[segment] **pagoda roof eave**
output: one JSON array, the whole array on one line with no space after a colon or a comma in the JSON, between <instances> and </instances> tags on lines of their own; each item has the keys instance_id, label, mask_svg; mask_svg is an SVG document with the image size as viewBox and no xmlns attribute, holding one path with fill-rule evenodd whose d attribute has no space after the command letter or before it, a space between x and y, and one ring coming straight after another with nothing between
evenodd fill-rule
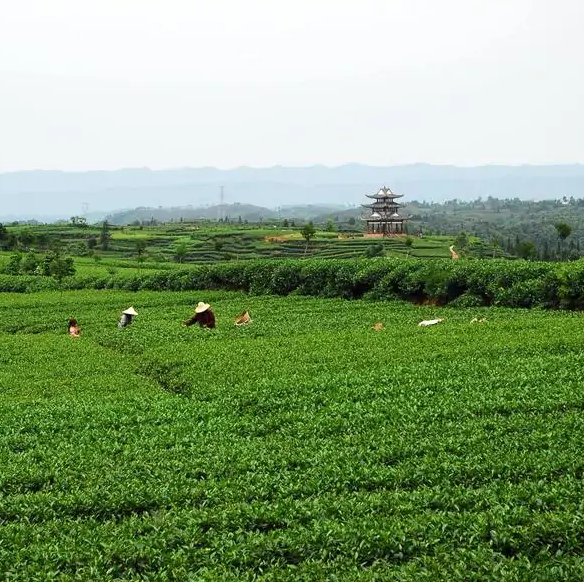
<instances>
[{"instance_id":1,"label":"pagoda roof eave","mask_svg":"<svg viewBox=\"0 0 584 582\"><path fill-rule=\"evenodd\" d=\"M373 195L364 195L367 197L373 199L385 199L400 198L404 196L403 194L384 194L382 195L377 194Z\"/></svg>"},{"instance_id":2,"label":"pagoda roof eave","mask_svg":"<svg viewBox=\"0 0 584 582\"><path fill-rule=\"evenodd\" d=\"M403 207L403 205L399 203L394 203L390 205L375 203L371 204L361 204L362 207L367 208L376 209L380 209L389 206L393 208L399 207Z\"/></svg>"},{"instance_id":3,"label":"pagoda roof eave","mask_svg":"<svg viewBox=\"0 0 584 582\"><path fill-rule=\"evenodd\" d=\"M360 216L361 220L368 221L378 222L382 221L387 222L394 222L410 220L412 219L412 216L403 216L382 218L373 218L370 216Z\"/></svg>"}]
</instances>

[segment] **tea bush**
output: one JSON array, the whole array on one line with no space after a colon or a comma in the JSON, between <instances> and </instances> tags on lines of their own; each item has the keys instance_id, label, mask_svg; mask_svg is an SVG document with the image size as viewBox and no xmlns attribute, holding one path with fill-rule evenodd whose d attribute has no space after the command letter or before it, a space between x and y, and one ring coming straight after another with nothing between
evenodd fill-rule
<instances>
[{"instance_id":1,"label":"tea bush","mask_svg":"<svg viewBox=\"0 0 584 582\"><path fill-rule=\"evenodd\" d=\"M245 292L49 291L35 294L0 294L0 567L7 580L578 580L584 578L582 520L584 462L579 451L584 427L584 327L575 311L513 310L499 308L446 309L403 303L297 297L251 296ZM217 315L218 329L182 328L198 300L210 301ZM340 272L330 268L316 278L330 289L348 288L350 268ZM120 311L133 303L139 314L127 330L116 326ZM359 263L352 286L377 273L379 262ZM533 291L517 279L510 280L515 302L524 302ZM66 336L66 318L76 316L83 332L78 340ZM247 308L254 322L249 327L235 328L232 317ZM258 291L273 291L270 272L257 271ZM418 328L419 319L445 317L445 322L436 328ZM283 262L277 271L285 282L299 273ZM232 267L232 277L246 277L246 272ZM386 329L376 333L372 324L382 322ZM419 288L413 269L411 288ZM458 300L475 296L468 289Z\"/></svg>"},{"instance_id":2,"label":"tea bush","mask_svg":"<svg viewBox=\"0 0 584 582\"><path fill-rule=\"evenodd\" d=\"M60 285L51 280L28 276L0 275L0 291L17 292L32 292L51 288L74 289L100 289L182 291L202 289L213 290L237 290L259 295L267 294L280 295L291 294L352 299L364 297L380 300L398 298L420 303L450 304L466 294L478 298L482 304L487 305L584 309L584 260L567 263L544 263L497 260L472 260L455 262L444 260L425 261L397 258L375 258L354 260L332 259L307 260L291 259L217 263L180 269L128 274L118 273L108 276L79 275L65 278Z\"/></svg>"},{"instance_id":3,"label":"tea bush","mask_svg":"<svg viewBox=\"0 0 584 582\"><path fill-rule=\"evenodd\" d=\"M573 309L584 309L584 260L570 263L539 263L520 261L490 260L471 260L454 263L446 260L424 261L396 258L378 258L354 260L331 259L325 260L270 260L219 263L179 269L126 274L116 272L111 276L80 275L65 278L61 284L51 279L28 276L0 275L0 291L22 293L54 289L115 289L131 291L149 290L158 291L185 291L198 289L244 291L253 295L301 295L355 299L363 297L379 300L399 298L418 303L450 304L459 305L459 298L472 296L476 304L512 307L539 307Z\"/></svg>"}]
</instances>

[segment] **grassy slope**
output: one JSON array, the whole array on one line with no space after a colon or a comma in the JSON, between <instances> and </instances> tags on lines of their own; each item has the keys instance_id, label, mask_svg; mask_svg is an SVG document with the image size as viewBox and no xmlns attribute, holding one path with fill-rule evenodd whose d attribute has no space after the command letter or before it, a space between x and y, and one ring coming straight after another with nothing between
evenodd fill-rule
<instances>
[{"instance_id":1,"label":"grassy slope","mask_svg":"<svg viewBox=\"0 0 584 582\"><path fill-rule=\"evenodd\" d=\"M145 255L148 261L172 261L177 245L184 243L187 247L187 254L183 262L201 263L227 259L244 259L284 257L303 257L353 258L361 257L369 246L382 242L387 256L410 256L423 258L440 258L449 256L448 247L452 242L452 237L427 237L420 239L413 236L413 246L409 250L404 243L404 237L393 238L382 241L375 239L365 239L359 236L352 238L339 238L337 233L319 232L307 247L298 230L288 229L266 229L229 226L225 227L209 226L202 228L186 225L174 224L140 229L129 227L111 230L110 250L104 252L96 249L102 260L123 259L135 260L137 242L142 239L146 244ZM68 245L75 255L78 251L76 247L83 249L87 238L99 236L99 229L62 226L10 227L11 232L43 233L51 237L57 237L64 245L66 253Z\"/></svg>"},{"instance_id":2,"label":"grassy slope","mask_svg":"<svg viewBox=\"0 0 584 582\"><path fill-rule=\"evenodd\" d=\"M579 453L584 391L580 366L584 334L578 314L495 310L440 310L399 304L256 297L233 294L73 292L0 297L0 486L0 568L20 580L146 579L151 580L330 580L504 580L572 580L584 577L581 514L584 464ZM199 299L212 301L220 324L216 331L182 328L179 324ZM121 332L114 327L120 310L133 303L140 313L134 326ZM76 315L84 329L82 340L71 340L62 333L67 316ZM252 311L253 326L241 330L232 326L232 316L246 307ZM418 319L446 315L447 323L435 328L417 328ZM369 329L378 320L388 328L379 334ZM489 318L485 324L468 323L478 313Z\"/></svg>"}]
</instances>

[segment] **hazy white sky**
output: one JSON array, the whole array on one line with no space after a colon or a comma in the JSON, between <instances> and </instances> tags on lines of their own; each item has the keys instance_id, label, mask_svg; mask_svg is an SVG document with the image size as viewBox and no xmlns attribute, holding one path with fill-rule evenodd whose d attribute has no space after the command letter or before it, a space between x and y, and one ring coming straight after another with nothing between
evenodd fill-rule
<instances>
[{"instance_id":1,"label":"hazy white sky","mask_svg":"<svg viewBox=\"0 0 584 582\"><path fill-rule=\"evenodd\" d=\"M356 162L384 165L418 162L450 164L584 162L584 33L584 1L577 0L0 0L0 171L24 169L106 169L141 166L149 167L337 164Z\"/></svg>"}]
</instances>

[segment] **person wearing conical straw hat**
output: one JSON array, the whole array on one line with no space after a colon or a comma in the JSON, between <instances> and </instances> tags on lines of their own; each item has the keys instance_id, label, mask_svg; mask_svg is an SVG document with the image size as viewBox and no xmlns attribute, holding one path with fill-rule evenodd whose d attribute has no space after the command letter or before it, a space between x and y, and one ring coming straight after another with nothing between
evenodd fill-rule
<instances>
[{"instance_id":1,"label":"person wearing conical straw hat","mask_svg":"<svg viewBox=\"0 0 584 582\"><path fill-rule=\"evenodd\" d=\"M203 328L215 328L215 316L209 304L204 302L199 302L196 307L194 316L188 320L183 323L184 326L190 326L194 324L199 324Z\"/></svg>"},{"instance_id":2,"label":"person wearing conical straw hat","mask_svg":"<svg viewBox=\"0 0 584 582\"><path fill-rule=\"evenodd\" d=\"M124 328L131 325L134 316L139 315L133 307L130 307L122 312L122 316L119 322L118 327L120 328Z\"/></svg>"}]
</instances>

